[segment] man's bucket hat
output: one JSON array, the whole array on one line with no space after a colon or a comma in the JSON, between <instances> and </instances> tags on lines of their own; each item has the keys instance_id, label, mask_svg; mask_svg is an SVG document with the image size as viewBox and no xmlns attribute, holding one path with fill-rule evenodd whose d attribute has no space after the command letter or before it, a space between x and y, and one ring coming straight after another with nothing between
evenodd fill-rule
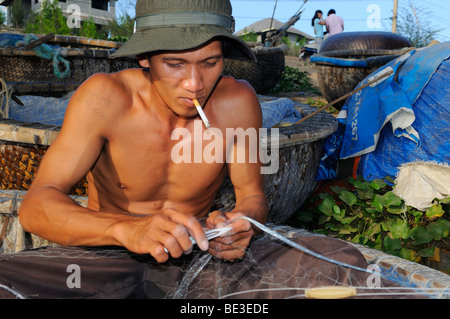
<instances>
[{"instance_id":1,"label":"man's bucket hat","mask_svg":"<svg viewBox=\"0 0 450 319\"><path fill-rule=\"evenodd\" d=\"M176 51L193 49L202 45L213 39L219 39L226 40L229 44L224 55L229 58L245 58L256 62L256 57L246 43L237 37L233 36L234 28L234 21L230 0L137 0L136 7L136 31L128 41L114 53L112 57L132 56L149 52L162 51Z\"/></svg>"}]
</instances>

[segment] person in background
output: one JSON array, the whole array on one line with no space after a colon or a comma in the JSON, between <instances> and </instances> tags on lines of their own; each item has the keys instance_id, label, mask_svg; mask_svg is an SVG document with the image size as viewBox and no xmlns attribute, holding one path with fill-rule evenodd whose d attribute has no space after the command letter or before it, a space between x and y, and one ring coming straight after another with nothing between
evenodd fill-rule
<instances>
[{"instance_id":1,"label":"person in background","mask_svg":"<svg viewBox=\"0 0 450 319\"><path fill-rule=\"evenodd\" d=\"M344 22L343 18L337 15L336 16L336 11L333 9L329 9L327 17L325 21L326 23L326 28L329 36L340 33L344 31Z\"/></svg>"},{"instance_id":2,"label":"person in background","mask_svg":"<svg viewBox=\"0 0 450 319\"><path fill-rule=\"evenodd\" d=\"M315 41L317 45L317 52L319 52L321 46L324 38L324 34L323 27L326 23L324 19L323 21L322 14L324 13L320 10L316 10L316 11L312 19L312 26L314 27Z\"/></svg>"}]
</instances>

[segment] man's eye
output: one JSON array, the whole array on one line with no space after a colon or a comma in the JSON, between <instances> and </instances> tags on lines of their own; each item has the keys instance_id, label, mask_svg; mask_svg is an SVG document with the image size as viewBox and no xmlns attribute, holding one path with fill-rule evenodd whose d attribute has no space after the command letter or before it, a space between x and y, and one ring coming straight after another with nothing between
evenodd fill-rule
<instances>
[{"instance_id":1,"label":"man's eye","mask_svg":"<svg viewBox=\"0 0 450 319\"><path fill-rule=\"evenodd\" d=\"M216 62L204 62L204 65L207 67L213 67L218 63Z\"/></svg>"},{"instance_id":2,"label":"man's eye","mask_svg":"<svg viewBox=\"0 0 450 319\"><path fill-rule=\"evenodd\" d=\"M173 69L179 68L183 65L180 63L172 64L174 63L167 63L167 65L171 68L175 68Z\"/></svg>"}]
</instances>

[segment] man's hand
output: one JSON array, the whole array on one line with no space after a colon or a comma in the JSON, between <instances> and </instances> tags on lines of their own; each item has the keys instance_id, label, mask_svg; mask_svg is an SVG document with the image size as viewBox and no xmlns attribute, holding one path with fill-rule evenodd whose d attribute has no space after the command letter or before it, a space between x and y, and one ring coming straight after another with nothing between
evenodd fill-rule
<instances>
[{"instance_id":1,"label":"man's hand","mask_svg":"<svg viewBox=\"0 0 450 319\"><path fill-rule=\"evenodd\" d=\"M225 227L232 227L232 229L226 234L210 241L209 246L209 251L213 256L231 261L238 259L243 258L254 232L249 221L242 219L233 220L243 215L244 214L231 212L225 213L218 211L213 211L208 218L206 222L206 228L211 229Z\"/></svg>"},{"instance_id":2,"label":"man's hand","mask_svg":"<svg viewBox=\"0 0 450 319\"><path fill-rule=\"evenodd\" d=\"M116 225L117 236L124 247L131 251L141 254L150 254L160 263L167 261L170 254L173 258L177 258L184 254L188 254L192 251L193 245L189 237L190 236L195 239L199 248L205 251L208 250L208 241L200 222L194 217L185 215L173 209L165 209L164 211L143 217L133 217Z\"/></svg>"}]
</instances>

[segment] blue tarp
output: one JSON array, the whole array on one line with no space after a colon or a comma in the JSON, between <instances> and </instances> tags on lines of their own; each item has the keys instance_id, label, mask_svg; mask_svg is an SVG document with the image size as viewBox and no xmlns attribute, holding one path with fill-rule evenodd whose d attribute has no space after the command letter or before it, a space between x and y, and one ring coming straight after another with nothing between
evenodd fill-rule
<instances>
[{"instance_id":1,"label":"blue tarp","mask_svg":"<svg viewBox=\"0 0 450 319\"><path fill-rule=\"evenodd\" d=\"M68 96L61 98L34 96L20 96L18 97L24 105L23 107L11 100L10 103L9 114L9 118L12 119L25 122L34 122L55 125L62 125L66 109L69 102L70 96Z\"/></svg>"},{"instance_id":2,"label":"blue tarp","mask_svg":"<svg viewBox=\"0 0 450 319\"><path fill-rule=\"evenodd\" d=\"M382 178L388 176L395 177L401 164L416 161L433 161L443 163L450 163L450 130L449 126L450 120L450 41L422 49L418 49L392 61L360 83L358 87L368 82L370 77L384 69L391 68L395 71L395 75L373 87L367 87L349 98L339 114L338 120L346 127L328 139L334 139L333 149L340 149L339 158L344 159L362 155L357 172L366 179ZM317 179L323 179L337 177L332 167L329 171L324 170ZM336 157L336 153L331 155Z\"/></svg>"},{"instance_id":3,"label":"blue tarp","mask_svg":"<svg viewBox=\"0 0 450 319\"><path fill-rule=\"evenodd\" d=\"M9 118L26 122L36 122L54 125L62 125L64 116L71 95L61 98L34 96L20 96L19 98L25 106L21 106L11 100L9 114ZM292 124L300 120L302 117L301 113L295 108L293 101L287 98L278 98L278 99L267 101L261 101L261 105L263 118L263 128L271 128L275 126L282 126Z\"/></svg>"},{"instance_id":4,"label":"blue tarp","mask_svg":"<svg viewBox=\"0 0 450 319\"><path fill-rule=\"evenodd\" d=\"M261 104L263 119L262 128L271 128L276 126L280 126L289 125L294 123L300 120L302 116L299 111L295 109L294 103L291 99L285 98L277 98L279 99L268 101L262 101Z\"/></svg>"}]
</instances>

